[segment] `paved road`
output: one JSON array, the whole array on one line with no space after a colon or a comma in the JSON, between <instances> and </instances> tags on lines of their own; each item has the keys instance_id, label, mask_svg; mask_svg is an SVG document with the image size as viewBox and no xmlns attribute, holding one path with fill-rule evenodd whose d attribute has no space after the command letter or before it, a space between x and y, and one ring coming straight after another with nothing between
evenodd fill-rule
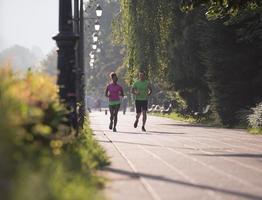
<instances>
[{"instance_id":1,"label":"paved road","mask_svg":"<svg viewBox=\"0 0 262 200\"><path fill-rule=\"evenodd\" d=\"M199 200L206 199L210 200L219 199L224 200L257 199L262 199L262 137L250 135L243 131L239 130L224 129L196 126L168 119L150 116L148 117L147 133L142 132L140 123L137 129L133 128L134 113L127 113L125 116L120 113L119 118L118 133L115 133L108 129L109 116L99 112L90 113L91 126L94 131L95 136L108 153L111 158L112 165L106 168L105 173L111 180L107 185L106 192L111 200L174 200L179 199Z\"/></svg>"}]
</instances>

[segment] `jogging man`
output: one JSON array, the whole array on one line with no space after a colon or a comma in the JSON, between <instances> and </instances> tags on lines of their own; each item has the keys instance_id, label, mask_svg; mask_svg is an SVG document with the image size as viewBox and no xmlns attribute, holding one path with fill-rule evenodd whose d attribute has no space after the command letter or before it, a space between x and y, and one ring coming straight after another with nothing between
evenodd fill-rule
<instances>
[{"instance_id":1,"label":"jogging man","mask_svg":"<svg viewBox=\"0 0 262 200\"><path fill-rule=\"evenodd\" d=\"M142 131L146 132L145 126L147 118L148 99L148 97L152 92L152 90L148 82L145 77L145 72L143 71L139 71L139 79L133 84L132 88L132 92L135 96L136 115L136 119L134 123L134 128L137 128L140 116L141 116L141 112L143 114L142 119Z\"/></svg>"}]
</instances>

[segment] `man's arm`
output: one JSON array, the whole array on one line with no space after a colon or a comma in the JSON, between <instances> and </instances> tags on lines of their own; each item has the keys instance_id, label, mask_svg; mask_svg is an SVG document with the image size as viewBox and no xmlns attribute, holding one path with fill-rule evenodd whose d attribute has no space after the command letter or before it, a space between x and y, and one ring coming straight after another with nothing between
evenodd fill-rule
<instances>
[{"instance_id":1,"label":"man's arm","mask_svg":"<svg viewBox=\"0 0 262 200\"><path fill-rule=\"evenodd\" d=\"M138 93L137 88L136 90L135 84L134 84L131 89L132 94L137 95Z\"/></svg>"},{"instance_id":2,"label":"man's arm","mask_svg":"<svg viewBox=\"0 0 262 200\"><path fill-rule=\"evenodd\" d=\"M148 95L151 95L152 93L152 88L150 84L148 84Z\"/></svg>"}]
</instances>

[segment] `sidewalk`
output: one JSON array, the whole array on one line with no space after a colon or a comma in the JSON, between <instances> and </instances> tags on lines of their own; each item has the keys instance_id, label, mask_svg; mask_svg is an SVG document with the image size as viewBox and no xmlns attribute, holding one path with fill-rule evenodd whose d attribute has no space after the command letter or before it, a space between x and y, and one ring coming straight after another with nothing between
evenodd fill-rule
<instances>
[{"instance_id":1,"label":"sidewalk","mask_svg":"<svg viewBox=\"0 0 262 200\"><path fill-rule=\"evenodd\" d=\"M105 149L110 157L112 164L105 169L107 176L111 179L106 188L106 192L110 200L155 200L194 199L198 200L203 199L237 199L262 199L262 137L250 135L241 130L221 129L207 127L195 126L168 119L150 116L148 117L147 132L145 133L141 131L141 120L137 129L133 128L133 124L135 117L134 113L128 113L125 115L119 114L118 133L108 130L109 116L102 112L90 113L91 126L94 132L96 138Z\"/></svg>"}]
</instances>

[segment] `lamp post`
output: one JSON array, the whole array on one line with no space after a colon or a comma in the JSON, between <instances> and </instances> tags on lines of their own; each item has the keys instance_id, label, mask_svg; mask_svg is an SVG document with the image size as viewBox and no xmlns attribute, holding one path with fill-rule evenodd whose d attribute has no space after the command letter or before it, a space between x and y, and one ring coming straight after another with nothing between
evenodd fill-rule
<instances>
[{"instance_id":1,"label":"lamp post","mask_svg":"<svg viewBox=\"0 0 262 200\"><path fill-rule=\"evenodd\" d=\"M84 55L84 4L83 0L74 0L74 18L72 15L72 0L59 0L59 33L52 38L56 41L58 48L58 74L57 83L59 87L59 91L60 101L66 104L69 111L68 118L71 126L75 128L78 131L79 126L82 126L86 108L85 107L85 78ZM96 9L96 14L98 18L102 16L102 10L99 4ZM100 26L97 21L95 29L100 28ZM78 103L80 103L80 107L78 110Z\"/></svg>"},{"instance_id":2,"label":"lamp post","mask_svg":"<svg viewBox=\"0 0 262 200\"><path fill-rule=\"evenodd\" d=\"M77 127L76 104L76 78L75 57L74 50L78 37L78 35L74 33L73 29L72 16L72 5L71 0L59 0L59 33L52 38L56 41L58 48L57 52L58 54L58 60L57 64L58 68L58 74L57 83L59 87L59 96L61 102L65 103L70 112L67 117L68 117L71 126L75 128Z\"/></svg>"}]
</instances>

